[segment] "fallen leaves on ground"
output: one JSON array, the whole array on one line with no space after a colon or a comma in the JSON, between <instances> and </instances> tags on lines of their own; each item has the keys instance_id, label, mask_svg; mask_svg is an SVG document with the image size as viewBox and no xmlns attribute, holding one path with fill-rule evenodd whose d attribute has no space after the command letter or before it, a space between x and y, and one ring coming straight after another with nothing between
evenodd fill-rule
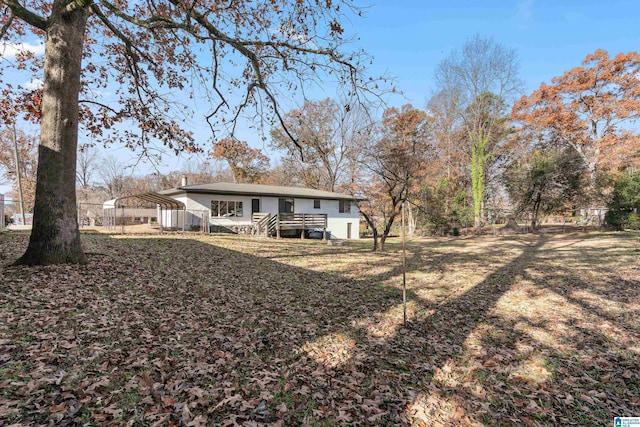
<instances>
[{"instance_id":1,"label":"fallen leaves on ground","mask_svg":"<svg viewBox=\"0 0 640 427\"><path fill-rule=\"evenodd\" d=\"M222 235L116 236L88 234L82 236L90 262L82 266L12 267L8 256L2 257L0 293L0 424L59 425L245 426L401 425L607 425L614 416L634 415L640 411L640 336L640 242L638 234L583 234L412 240L408 246L408 325L403 325L399 243L391 241L386 253L370 253L368 240L331 246L316 241L274 240ZM0 252L17 255L26 248L28 235L18 233L0 234Z\"/></svg>"}]
</instances>

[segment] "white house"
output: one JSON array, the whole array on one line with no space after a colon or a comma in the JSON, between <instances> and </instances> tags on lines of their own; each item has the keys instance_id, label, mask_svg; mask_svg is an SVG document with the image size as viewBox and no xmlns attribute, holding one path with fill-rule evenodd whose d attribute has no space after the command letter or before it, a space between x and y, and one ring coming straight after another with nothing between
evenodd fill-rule
<instances>
[{"instance_id":1,"label":"white house","mask_svg":"<svg viewBox=\"0 0 640 427\"><path fill-rule=\"evenodd\" d=\"M210 225L237 230L254 229L262 223L266 224L270 222L278 233L296 231L299 236L301 229L325 229L331 238L346 239L359 239L359 212L355 197L345 194L311 189L254 184L214 183L213 184L187 185L159 192L185 204L185 212L193 211L197 212L208 211Z\"/></svg>"}]
</instances>

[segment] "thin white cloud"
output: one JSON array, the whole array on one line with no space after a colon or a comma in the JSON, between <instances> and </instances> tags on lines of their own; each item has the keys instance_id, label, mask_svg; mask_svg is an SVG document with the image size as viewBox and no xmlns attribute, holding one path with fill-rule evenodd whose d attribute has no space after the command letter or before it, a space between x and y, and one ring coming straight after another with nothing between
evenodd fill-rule
<instances>
[{"instance_id":1,"label":"thin white cloud","mask_svg":"<svg viewBox=\"0 0 640 427\"><path fill-rule=\"evenodd\" d=\"M288 38L290 42L295 42L301 45L309 44L312 48L317 46L311 39L300 33L294 30L283 25L279 25L270 31L271 32Z\"/></svg>"},{"instance_id":2,"label":"thin white cloud","mask_svg":"<svg viewBox=\"0 0 640 427\"><path fill-rule=\"evenodd\" d=\"M28 81L23 85L25 89L34 90L39 89L43 87L43 81L44 80L35 78Z\"/></svg>"},{"instance_id":3,"label":"thin white cloud","mask_svg":"<svg viewBox=\"0 0 640 427\"><path fill-rule=\"evenodd\" d=\"M527 29L532 21L533 19L533 10L534 0L521 0L517 5L516 13L515 17L516 25L518 29Z\"/></svg>"},{"instance_id":4,"label":"thin white cloud","mask_svg":"<svg viewBox=\"0 0 640 427\"><path fill-rule=\"evenodd\" d=\"M36 44L26 43L0 43L0 58L10 59L14 58L18 52L31 52L37 55L43 54L45 50L45 45L41 42Z\"/></svg>"}]
</instances>

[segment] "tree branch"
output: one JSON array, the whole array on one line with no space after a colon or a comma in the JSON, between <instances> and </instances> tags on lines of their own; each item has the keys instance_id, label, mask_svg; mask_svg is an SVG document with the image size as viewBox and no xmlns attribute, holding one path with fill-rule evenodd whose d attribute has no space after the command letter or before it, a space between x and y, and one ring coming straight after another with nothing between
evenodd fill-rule
<instances>
[{"instance_id":1,"label":"tree branch","mask_svg":"<svg viewBox=\"0 0 640 427\"><path fill-rule=\"evenodd\" d=\"M132 56L134 49L135 52L148 61L153 64L156 62L148 55L134 44L129 37L128 37L121 31L107 18L96 4L92 3L90 7L94 14L101 20L114 35L124 43L126 51L128 52L128 56ZM132 58L135 60L137 58ZM135 68L137 69L137 65Z\"/></svg>"},{"instance_id":2,"label":"tree branch","mask_svg":"<svg viewBox=\"0 0 640 427\"><path fill-rule=\"evenodd\" d=\"M6 22L5 23L0 29L0 41L4 37L12 23L15 16L13 12L13 11L10 10L10 15Z\"/></svg>"},{"instance_id":3,"label":"tree branch","mask_svg":"<svg viewBox=\"0 0 640 427\"><path fill-rule=\"evenodd\" d=\"M121 112L119 112L112 108L102 103L95 101L83 99L81 99L77 102L85 104L93 104L112 112L113 113L117 115L121 114Z\"/></svg>"},{"instance_id":4,"label":"tree branch","mask_svg":"<svg viewBox=\"0 0 640 427\"><path fill-rule=\"evenodd\" d=\"M286 41L260 40L245 40L228 35L213 23L206 12L198 11L194 6L183 8L183 4L178 0L168 0L175 7L175 11L183 16L182 21L164 16L152 16L143 20L126 13L115 4L107 0L99 0L99 4L119 19L139 27L151 29L181 29L198 40L210 40L214 43L213 48L215 54L218 42L226 44L246 59L253 75L253 82L248 85L244 102L240 105L236 114L234 121L247 105L252 92L257 89L263 92L271 105L275 116L287 135L299 150L301 150L299 143L288 129L281 114L278 102L267 82L261 56L253 49L268 48L276 52L276 57L282 61L284 69L290 70L288 56L281 51L286 50L305 55L313 55L326 58L330 62L336 64L344 72L353 87L357 87L357 67L333 48L319 48L294 44ZM227 104L226 100L217 87L218 69L217 54L214 58L214 88L220 100L213 112L205 118L211 127L210 119L217 113L219 109ZM125 34L118 30L103 14L99 13L99 9L94 4L93 8L101 21L119 38L124 42L127 49L131 49L131 44ZM316 64L311 63L307 65L313 70ZM144 57L144 52L135 51ZM322 62L321 67L326 66Z\"/></svg>"},{"instance_id":5,"label":"tree branch","mask_svg":"<svg viewBox=\"0 0 640 427\"><path fill-rule=\"evenodd\" d=\"M218 72L219 68L218 59L217 44L216 40L213 40L212 43L213 59L214 63L213 72L213 83L212 81L213 88L219 97L220 101L216 108L211 113L206 116L206 120L210 127L213 133L214 127L210 120L213 116L217 114L220 108L224 106L228 106L226 99L219 89L218 84Z\"/></svg>"},{"instance_id":6,"label":"tree branch","mask_svg":"<svg viewBox=\"0 0 640 427\"><path fill-rule=\"evenodd\" d=\"M279 110L277 102L274 96L268 89L264 83L260 87L271 101L274 107L275 114L278 119L280 124L288 136L298 149L300 153L301 159L304 161L303 149L299 144L296 138L292 135L287 127L285 122Z\"/></svg>"},{"instance_id":7,"label":"tree branch","mask_svg":"<svg viewBox=\"0 0 640 427\"><path fill-rule=\"evenodd\" d=\"M0 0L0 4L3 4L9 8L12 12L12 14L16 16L31 25L43 31L47 28L48 24L48 20L44 18L30 10L24 7L15 0Z\"/></svg>"},{"instance_id":8,"label":"tree branch","mask_svg":"<svg viewBox=\"0 0 640 427\"><path fill-rule=\"evenodd\" d=\"M105 0L101 0L100 3L102 5L117 17L137 26L149 29L165 28L166 29L182 29L195 36L197 36L187 25L179 23L167 18L159 16L153 16L148 19L139 19L122 12L118 7Z\"/></svg>"},{"instance_id":9,"label":"tree branch","mask_svg":"<svg viewBox=\"0 0 640 427\"><path fill-rule=\"evenodd\" d=\"M247 48L247 46L266 45L270 43L258 42L252 42L242 41L229 37L209 22L205 15L193 9L192 14L197 22L205 28L208 33L217 39L229 44L248 60L254 73L256 81L248 86L247 94L245 101L240 107L237 114L242 110L248 100L249 95L252 90L257 87L263 91L272 103L276 117L287 135L300 151L302 157L302 148L296 139L289 131L279 110L277 101L272 93L268 88L261 69L258 56L254 52ZM171 0L173 4L177 4L177 0ZM304 49L298 49L304 51Z\"/></svg>"}]
</instances>

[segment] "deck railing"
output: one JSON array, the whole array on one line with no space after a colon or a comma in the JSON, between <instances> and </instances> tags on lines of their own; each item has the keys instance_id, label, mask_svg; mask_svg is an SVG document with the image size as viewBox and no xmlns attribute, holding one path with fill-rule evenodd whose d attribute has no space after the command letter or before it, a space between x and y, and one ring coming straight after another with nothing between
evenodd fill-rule
<instances>
[{"instance_id":1,"label":"deck railing","mask_svg":"<svg viewBox=\"0 0 640 427\"><path fill-rule=\"evenodd\" d=\"M271 235L275 235L277 232L278 217L277 215L273 215L269 217L268 225L268 229L267 236Z\"/></svg>"},{"instance_id":2,"label":"deck railing","mask_svg":"<svg viewBox=\"0 0 640 427\"><path fill-rule=\"evenodd\" d=\"M321 229L326 230L327 226L327 214L321 214L299 213L287 214L281 213L277 214L261 213L253 213L252 218L254 226L254 234L259 235L265 235L269 236L274 234L279 238L281 230L298 230ZM301 236L304 237L304 231Z\"/></svg>"},{"instance_id":3,"label":"deck railing","mask_svg":"<svg viewBox=\"0 0 640 427\"><path fill-rule=\"evenodd\" d=\"M327 224L327 214L311 214L305 213L283 214L278 214L278 216L280 229L303 229L326 228Z\"/></svg>"}]
</instances>

